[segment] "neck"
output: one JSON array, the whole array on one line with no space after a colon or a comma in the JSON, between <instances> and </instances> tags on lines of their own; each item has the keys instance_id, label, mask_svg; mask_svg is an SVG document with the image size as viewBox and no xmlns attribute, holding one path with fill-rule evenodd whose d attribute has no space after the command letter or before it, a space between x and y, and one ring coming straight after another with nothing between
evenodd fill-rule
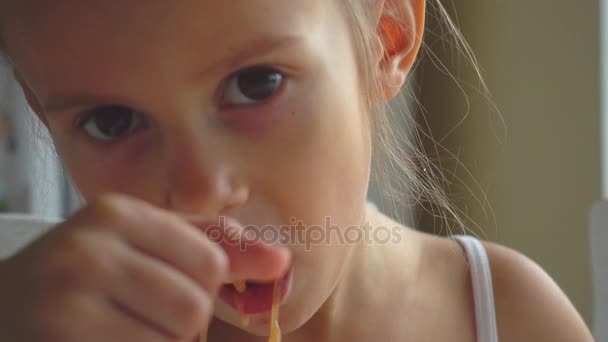
<instances>
[{"instance_id":1,"label":"neck","mask_svg":"<svg viewBox=\"0 0 608 342\"><path fill-rule=\"evenodd\" d=\"M284 341L294 342L299 341L360 341L376 340L380 333L387 328L387 322L375 322L373 318L378 317L380 312L390 312L395 306L402 307L399 302L404 301L409 297L409 290L414 288L418 273L418 267L420 260L420 249L416 232L399 224L372 208L368 208L366 218L372 231L378 233L378 238L385 238L379 233L390 232L390 241L363 242L354 247L340 281L329 298L317 312L304 326L285 337Z\"/></svg>"}]
</instances>

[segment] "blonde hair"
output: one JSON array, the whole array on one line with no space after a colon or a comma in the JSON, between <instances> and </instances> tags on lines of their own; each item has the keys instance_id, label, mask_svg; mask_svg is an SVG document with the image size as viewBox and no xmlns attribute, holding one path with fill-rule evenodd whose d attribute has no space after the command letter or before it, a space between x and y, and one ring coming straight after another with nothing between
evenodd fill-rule
<instances>
[{"instance_id":1,"label":"blonde hair","mask_svg":"<svg viewBox=\"0 0 608 342\"><path fill-rule=\"evenodd\" d=\"M432 217L435 224L439 218L439 227L425 227L436 232L452 233L455 228L459 233L471 232L465 221L470 225L476 225L465 213L452 203L445 190L449 182L439 161L434 162L425 150L423 140L431 140L433 149L450 153L428 134L429 128L420 123L411 107L417 104L420 110L418 114L424 117L424 113L408 80L403 92L388 104L379 104L373 100L375 94L380 94L382 86L374 73L377 68L371 67L378 48L381 45L372 16L378 0L344 0L348 20L352 29L355 47L360 68L361 80L364 85L363 93L368 95L365 103L369 112L372 132L372 181L379 189L383 196L381 207L399 221L404 221L399 205L420 208ZM440 39L445 40L470 64L480 83L479 90L485 97L490 98L488 89L484 81L475 55L440 0L427 0L427 16L432 18L441 25ZM430 58L433 64L458 84L459 83L426 43L422 43L420 56L417 63L424 58ZM382 13L405 30L407 24L399 14L401 7L406 6L406 0L389 0L393 6L393 11ZM427 28L425 35L433 34Z\"/></svg>"}]
</instances>

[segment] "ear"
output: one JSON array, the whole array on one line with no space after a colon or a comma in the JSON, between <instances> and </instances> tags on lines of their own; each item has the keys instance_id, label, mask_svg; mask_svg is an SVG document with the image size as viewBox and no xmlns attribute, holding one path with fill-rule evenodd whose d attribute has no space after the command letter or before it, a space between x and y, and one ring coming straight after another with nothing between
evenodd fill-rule
<instances>
[{"instance_id":1,"label":"ear","mask_svg":"<svg viewBox=\"0 0 608 342\"><path fill-rule=\"evenodd\" d=\"M421 46L425 23L425 0L380 0L382 4L376 21L377 25L376 30L381 46L382 52L379 56L377 73L381 87L380 100L388 101L398 94L405 82L408 75L416 60Z\"/></svg>"},{"instance_id":2,"label":"ear","mask_svg":"<svg viewBox=\"0 0 608 342\"><path fill-rule=\"evenodd\" d=\"M15 71L14 76L16 80L20 86L24 94L26 101L43 124L48 127L48 123L42 107L37 99L37 97L31 89L23 77L19 73Z\"/></svg>"}]
</instances>

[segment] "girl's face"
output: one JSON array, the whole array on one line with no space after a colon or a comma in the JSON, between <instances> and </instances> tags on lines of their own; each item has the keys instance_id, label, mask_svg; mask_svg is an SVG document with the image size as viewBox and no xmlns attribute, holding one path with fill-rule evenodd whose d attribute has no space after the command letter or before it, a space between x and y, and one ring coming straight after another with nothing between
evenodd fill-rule
<instances>
[{"instance_id":1,"label":"girl's face","mask_svg":"<svg viewBox=\"0 0 608 342\"><path fill-rule=\"evenodd\" d=\"M30 92L30 102L48 126L60 155L81 193L88 199L108 191L126 193L168 209L181 212L232 216L245 225L290 226L300 239L290 239L294 262L292 288L281 310L281 326L288 332L304 324L318 310L334 289L352 248L341 243L336 229L363 223L370 161L370 134L349 30L338 1L316 0L179 1L53 0L8 0L0 10L3 40L22 80ZM220 301L215 314L226 322L239 326L238 313ZM248 330L259 335L266 332L265 314L255 315ZM335 229L319 242L319 227L326 229ZM300 220L310 230L293 223Z\"/></svg>"}]
</instances>

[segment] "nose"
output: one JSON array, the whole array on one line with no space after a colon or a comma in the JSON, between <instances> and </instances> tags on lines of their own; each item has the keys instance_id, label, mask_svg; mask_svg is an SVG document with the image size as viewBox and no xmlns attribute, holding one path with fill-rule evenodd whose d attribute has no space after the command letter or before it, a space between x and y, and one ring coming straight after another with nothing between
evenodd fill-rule
<instances>
[{"instance_id":1,"label":"nose","mask_svg":"<svg viewBox=\"0 0 608 342\"><path fill-rule=\"evenodd\" d=\"M220 215L234 215L234 211L247 202L249 195L249 188L244 178L243 171L236 168L236 163L231 162L231 157L216 144L207 147L205 143L198 143L186 142L182 138L182 143L176 144L166 152L169 168L168 176L167 205L170 209L183 213L208 215L212 217Z\"/></svg>"}]
</instances>

